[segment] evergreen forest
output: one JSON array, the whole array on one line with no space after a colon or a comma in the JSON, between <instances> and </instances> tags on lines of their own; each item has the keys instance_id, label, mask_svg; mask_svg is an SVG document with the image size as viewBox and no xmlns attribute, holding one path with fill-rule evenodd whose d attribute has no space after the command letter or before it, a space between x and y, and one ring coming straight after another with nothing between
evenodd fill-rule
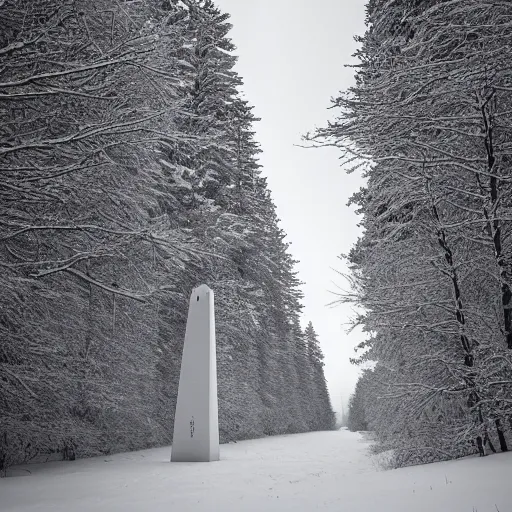
<instances>
[{"instance_id":1,"label":"evergreen forest","mask_svg":"<svg viewBox=\"0 0 512 512\"><path fill-rule=\"evenodd\" d=\"M301 284L258 159L253 108L241 95L242 79L235 70L235 47L229 37L229 16L207 0L0 0L0 470L21 462L48 457L70 459L170 444L190 290L203 283L215 291L220 435L222 442L265 436L333 428L334 420L323 371L323 357L313 325L302 330ZM446 176L436 170L431 152L422 172L433 174L429 187L440 218L464 226L455 240L449 225L437 229L453 259L450 268L440 258L427 270L415 263L424 280L436 280L436 297L447 319L442 336L453 339L447 369L474 383L474 407L482 408L485 419L505 422L508 401L502 399L509 368L501 330L498 283L509 274L504 258L508 234L505 213L507 135L504 127L491 136L493 123L506 122L507 75L490 68L459 92L452 111L444 113L450 142L438 150L453 151L446 172L459 176L450 200L461 205L440 202ZM420 198L425 183L408 175L422 170L414 163L410 171L401 166L404 182L414 183L414 197L403 197L390 209L392 188L380 185L384 221L368 230L391 229L400 248L407 247L407 258L430 256L428 240L419 245L407 236L408 217L432 215ZM484 304L478 315L454 325L445 274L460 268L461 309ZM361 83L367 94L392 73L388 61L372 55ZM498 62L496 26L469 43L477 60L490 54ZM388 39L389 58L401 59L390 43L401 36L384 27L374 34ZM408 342L418 345L417 328L404 329L403 354L407 358ZM431 331L423 331L421 345L426 353L413 358L417 368L430 348ZM435 129L416 116L418 139ZM399 81L404 92L425 70L419 65L415 76L404 70L410 82ZM462 397L470 394L469 387L450 396L466 411ZM438 52L460 52L459 44L445 42ZM480 164L486 144L494 159L487 167ZM464 354L455 341L456 328L466 338ZM416 38L403 44L415 45L419 57L422 53L419 30ZM376 273L373 294L381 292L383 275ZM364 208L374 212L377 199L367 199ZM388 267L390 274L407 260L398 259ZM468 295L479 281L485 282L485 289ZM472 362L469 366L458 365L458 354ZM404 288L403 301L417 288ZM384 179L389 163L376 172ZM416 311L419 298L404 311ZM433 309L425 305L421 314L428 316ZM462 269L469 258L480 260ZM439 65L435 73L452 72ZM392 86L378 94L392 94Z\"/></svg>"},{"instance_id":2,"label":"evergreen forest","mask_svg":"<svg viewBox=\"0 0 512 512\"><path fill-rule=\"evenodd\" d=\"M363 234L346 258L352 291L338 298L355 305L359 313L355 322L366 334L353 361L365 368L350 403L349 428L374 431L377 451L390 451L394 467L509 450L512 444L512 69L510 55L512 44L512 3L504 0L370 0L366 7L366 33L359 38L354 85L332 100L336 119L308 137L311 142L336 146L347 170L362 173L366 185L350 199L359 212Z\"/></svg>"}]
</instances>

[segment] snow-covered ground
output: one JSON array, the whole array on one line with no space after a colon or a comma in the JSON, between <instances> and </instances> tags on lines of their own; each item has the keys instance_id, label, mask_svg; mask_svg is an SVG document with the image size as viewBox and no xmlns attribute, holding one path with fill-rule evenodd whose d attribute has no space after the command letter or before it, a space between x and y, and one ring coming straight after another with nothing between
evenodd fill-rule
<instances>
[{"instance_id":1,"label":"snow-covered ground","mask_svg":"<svg viewBox=\"0 0 512 512\"><path fill-rule=\"evenodd\" d=\"M324 432L259 439L221 446L221 461L212 463L170 463L170 447L77 461L27 465L10 470L11 477L0 479L0 511L97 512L164 512L246 512L294 511L384 512L512 512L512 453L388 471L381 471L367 453L368 444L360 435L343 430L335 432Z\"/></svg>"}]
</instances>

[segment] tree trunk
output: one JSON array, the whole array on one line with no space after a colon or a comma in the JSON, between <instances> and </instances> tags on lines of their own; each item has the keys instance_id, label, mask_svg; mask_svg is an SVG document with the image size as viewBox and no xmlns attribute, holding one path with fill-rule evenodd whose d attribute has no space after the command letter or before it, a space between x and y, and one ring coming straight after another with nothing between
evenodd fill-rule
<instances>
[{"instance_id":1,"label":"tree trunk","mask_svg":"<svg viewBox=\"0 0 512 512\"><path fill-rule=\"evenodd\" d=\"M498 435L500 446L500 448L502 452L506 452L508 451L508 447L506 441L502 427L500 419L496 419L495 422L496 427Z\"/></svg>"},{"instance_id":2,"label":"tree trunk","mask_svg":"<svg viewBox=\"0 0 512 512\"><path fill-rule=\"evenodd\" d=\"M501 223L498 217L497 212L500 200L499 193L501 179L498 177L499 169L496 165L496 160L494 144L494 140L493 111L496 107L496 91L492 89L492 92L482 105L481 110L486 135L484 141L487 158L487 171L489 174L489 209L484 205L484 215L487 221L494 248L495 256L500 275L501 291L501 299L504 318L503 331L508 349L512 349L512 291L509 284L508 266L503 251L502 240ZM479 176L477 179L481 189L483 189Z\"/></svg>"},{"instance_id":3,"label":"tree trunk","mask_svg":"<svg viewBox=\"0 0 512 512\"><path fill-rule=\"evenodd\" d=\"M453 258L453 253L447 240L445 231L442 227L441 219L432 193L429 179L427 179L426 187L430 197L433 216L439 227L437 233L437 241L444 253L444 258L449 269L445 273L451 279L455 309L455 316L459 329L461 347L464 353L464 365L469 368L474 368L474 357L472 344L465 332L466 328L466 323L458 277ZM480 398L475 388L475 378L474 371L471 370L465 380L470 392L467 403L469 410L479 405ZM484 444L482 437L479 434L476 438L476 442L480 456L486 456ZM481 426L484 423L481 410L478 410L477 419ZM492 444L489 439L490 446Z\"/></svg>"}]
</instances>

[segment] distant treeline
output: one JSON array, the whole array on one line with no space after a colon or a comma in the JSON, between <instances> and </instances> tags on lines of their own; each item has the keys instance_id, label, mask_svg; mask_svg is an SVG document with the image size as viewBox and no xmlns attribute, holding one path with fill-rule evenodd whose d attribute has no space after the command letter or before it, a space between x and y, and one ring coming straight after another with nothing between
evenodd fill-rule
<instances>
[{"instance_id":1,"label":"distant treeline","mask_svg":"<svg viewBox=\"0 0 512 512\"><path fill-rule=\"evenodd\" d=\"M367 335L356 363L371 362L358 385L351 404L350 425L375 430L379 449L393 449L396 466L509 449L512 417L512 121L512 3L508 1L462 0L370 0L367 5L367 31L360 41L355 85L333 101L339 119L312 137L341 147L347 168L362 169L368 184L351 198L362 216L364 233L348 256L354 293L341 299L361 306L358 321Z\"/></svg>"},{"instance_id":2,"label":"distant treeline","mask_svg":"<svg viewBox=\"0 0 512 512\"><path fill-rule=\"evenodd\" d=\"M227 19L210 1L1 0L0 13L0 470L38 455L58 453L67 459L171 443L189 293L202 282L214 289L216 304L220 432L222 441L331 428L334 421L323 372L322 354L312 325L303 333L300 325L301 287L264 178L260 175L252 109L237 91L242 82L233 69L235 61Z\"/></svg>"}]
</instances>

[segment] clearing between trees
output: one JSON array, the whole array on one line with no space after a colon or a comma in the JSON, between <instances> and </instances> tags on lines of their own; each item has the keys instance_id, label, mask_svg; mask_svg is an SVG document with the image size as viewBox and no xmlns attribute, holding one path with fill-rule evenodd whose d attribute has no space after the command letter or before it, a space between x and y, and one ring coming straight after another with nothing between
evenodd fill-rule
<instances>
[{"instance_id":1,"label":"clearing between trees","mask_svg":"<svg viewBox=\"0 0 512 512\"><path fill-rule=\"evenodd\" d=\"M67 462L54 462L13 467L7 471L10 477L0 480L0 509L4 512L52 511L57 512L72 510L76 512L195 511L293 511L402 512L497 512L512 511L512 491L508 482L512 454L508 453L481 458L475 457L383 472L369 453L369 443L358 433L341 430L273 437L221 445L221 461L213 463L170 463L170 447Z\"/></svg>"}]
</instances>

